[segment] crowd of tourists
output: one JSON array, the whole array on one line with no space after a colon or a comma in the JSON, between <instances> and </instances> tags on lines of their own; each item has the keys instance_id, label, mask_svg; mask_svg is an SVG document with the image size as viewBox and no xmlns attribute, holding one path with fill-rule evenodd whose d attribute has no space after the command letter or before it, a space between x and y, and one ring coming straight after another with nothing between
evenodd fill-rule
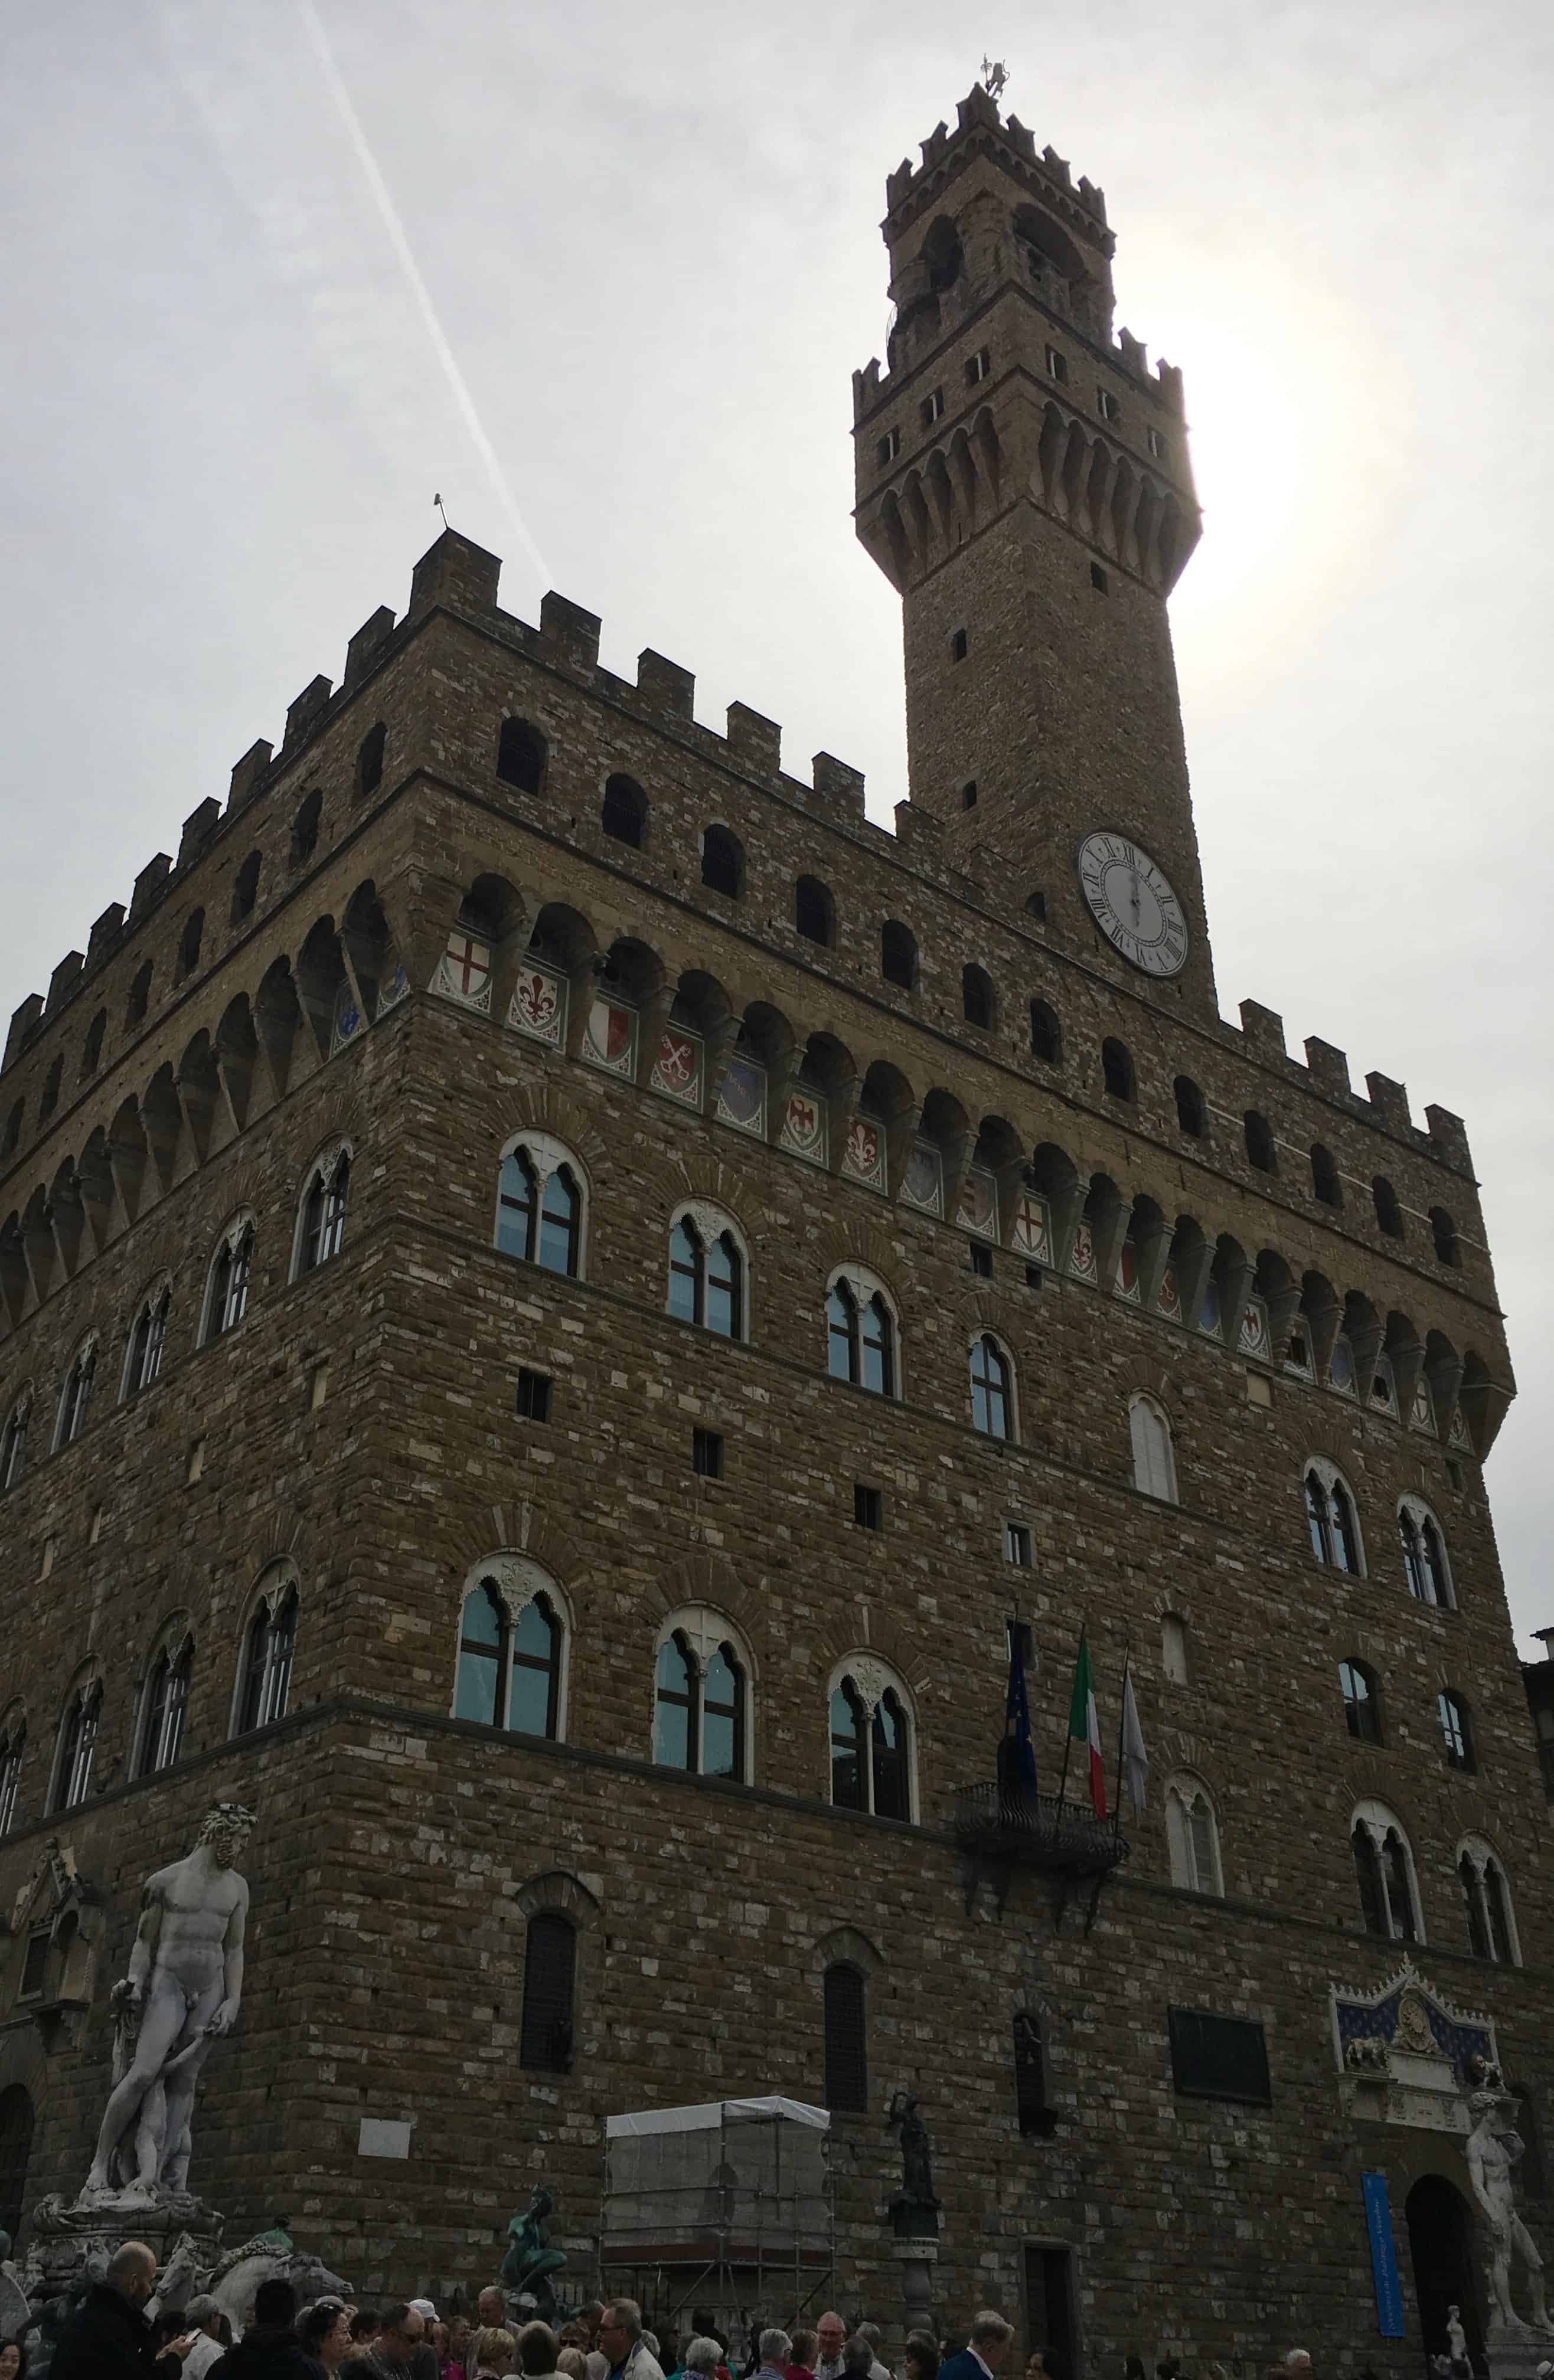
<instances>
[{"instance_id":1,"label":"crowd of tourists","mask_svg":"<svg viewBox=\"0 0 1554 2380\"><path fill-rule=\"evenodd\" d=\"M927 2328L907 2330L893 2369L881 2359L885 2334L871 2321L847 2325L834 2310L793 2331L745 2318L732 2332L699 2309L686 2333L650 2330L634 2300L591 2301L564 2322L512 2321L505 2291L494 2283L480 2291L474 2314L440 2314L432 2300L416 2297L373 2308L329 2295L302 2307L290 2282L275 2277L259 2285L249 2325L237 2339L214 2297L197 2297L176 2311L160 2309L155 2299L156 2257L142 2242L121 2246L62 2333L49 2361L47 2380L1000 2380L1012 2359L1014 2327L995 2311L983 2311L959 2338L942 2338ZM1026 2361L1025 2380L1072 2380L1055 2350L1038 2347ZM0 2380L27 2380L27 2350L15 2341L0 2349ZM1312 2380L1310 2356L1296 2349L1267 2380ZM1161 2364L1156 2380L1176 2380L1176 2366Z\"/></svg>"}]
</instances>

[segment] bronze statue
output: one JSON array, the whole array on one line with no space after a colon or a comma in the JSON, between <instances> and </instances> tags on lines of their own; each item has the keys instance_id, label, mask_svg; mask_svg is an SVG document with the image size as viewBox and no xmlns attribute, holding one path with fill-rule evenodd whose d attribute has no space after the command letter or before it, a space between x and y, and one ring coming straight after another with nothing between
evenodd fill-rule
<instances>
[{"instance_id":1,"label":"bronze statue","mask_svg":"<svg viewBox=\"0 0 1554 2380\"><path fill-rule=\"evenodd\" d=\"M565 2251L550 2248L547 2220L555 2208L552 2195L542 2186L536 2187L527 2212L514 2215L508 2228L509 2245L500 2270L501 2280L513 2298L531 2301L534 2318L552 2324L560 2311L551 2278L568 2262Z\"/></svg>"}]
</instances>

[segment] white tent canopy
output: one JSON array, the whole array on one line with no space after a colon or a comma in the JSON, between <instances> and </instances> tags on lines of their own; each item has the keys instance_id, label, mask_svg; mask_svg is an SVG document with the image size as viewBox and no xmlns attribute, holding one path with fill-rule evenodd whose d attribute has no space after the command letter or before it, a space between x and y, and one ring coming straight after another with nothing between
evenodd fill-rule
<instances>
[{"instance_id":1,"label":"white tent canopy","mask_svg":"<svg viewBox=\"0 0 1554 2380\"><path fill-rule=\"evenodd\" d=\"M655 2134L716 2131L722 2125L752 2120L772 2119L798 2124L823 2131L829 2130L829 2111L775 2095L645 2110L608 2116L605 2120L607 2139L640 2138Z\"/></svg>"}]
</instances>

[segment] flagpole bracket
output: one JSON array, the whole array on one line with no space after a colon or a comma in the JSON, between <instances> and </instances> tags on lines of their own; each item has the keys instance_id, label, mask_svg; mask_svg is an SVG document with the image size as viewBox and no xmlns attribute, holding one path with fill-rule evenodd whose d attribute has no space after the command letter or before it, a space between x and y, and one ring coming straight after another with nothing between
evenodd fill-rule
<instances>
[{"instance_id":1,"label":"flagpole bracket","mask_svg":"<svg viewBox=\"0 0 1554 2380\"><path fill-rule=\"evenodd\" d=\"M1054 1931L1060 1931L1070 1900L1088 1889L1084 1925L1087 1936L1093 1927L1104 1882L1130 1855L1131 1846L1111 1823L1069 1803L998 1782L958 1789L952 1828L967 1863L966 1910L969 1916L983 1884L992 1887L998 1916L1002 1919L1015 1875L1024 1871L1050 1883Z\"/></svg>"}]
</instances>

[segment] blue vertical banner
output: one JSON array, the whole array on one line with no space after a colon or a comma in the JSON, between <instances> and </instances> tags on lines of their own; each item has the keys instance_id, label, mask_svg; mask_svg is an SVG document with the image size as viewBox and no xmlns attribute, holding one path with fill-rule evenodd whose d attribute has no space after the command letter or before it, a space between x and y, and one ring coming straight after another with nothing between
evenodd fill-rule
<instances>
[{"instance_id":1,"label":"blue vertical banner","mask_svg":"<svg viewBox=\"0 0 1554 2380\"><path fill-rule=\"evenodd\" d=\"M1386 2174L1373 2169L1361 2176L1370 2248L1378 2335L1383 2338L1401 2338L1404 2334L1401 2289L1388 2192Z\"/></svg>"}]
</instances>

